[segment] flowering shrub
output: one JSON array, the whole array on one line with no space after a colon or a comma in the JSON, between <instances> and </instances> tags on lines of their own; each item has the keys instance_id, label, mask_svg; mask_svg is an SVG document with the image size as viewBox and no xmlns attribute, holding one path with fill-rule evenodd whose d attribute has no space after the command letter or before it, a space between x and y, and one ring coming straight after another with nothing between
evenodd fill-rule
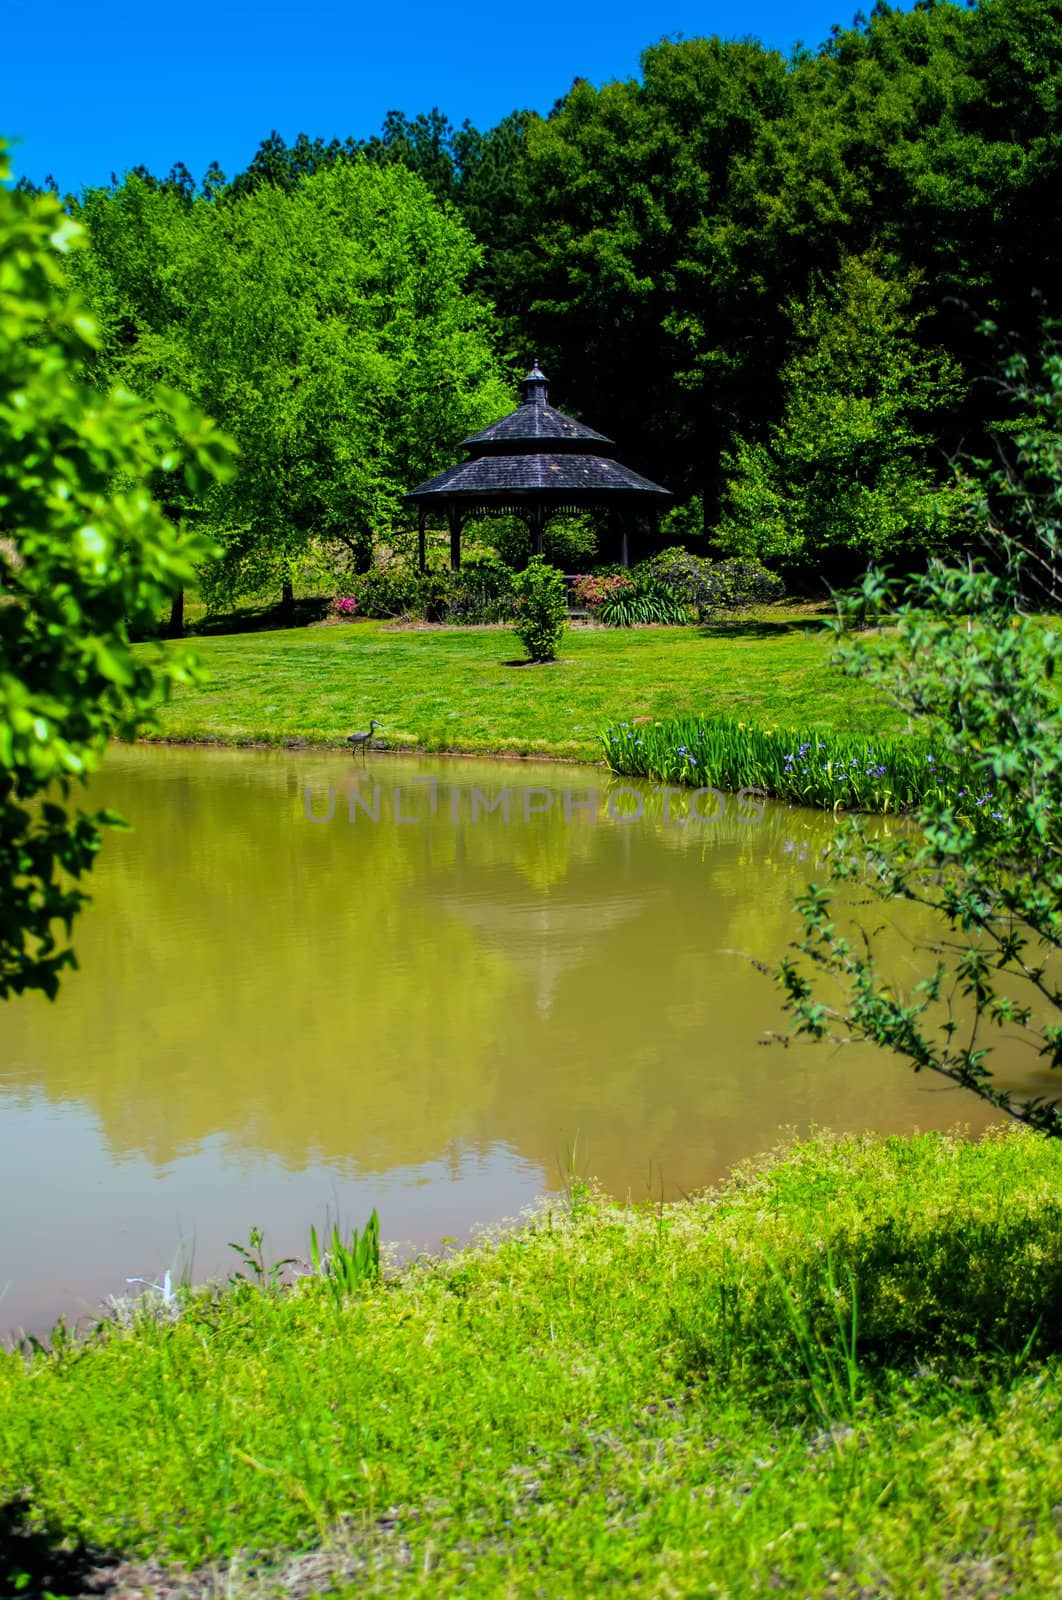
<instances>
[{"instance_id":1,"label":"flowering shrub","mask_svg":"<svg viewBox=\"0 0 1062 1600\"><path fill-rule=\"evenodd\" d=\"M373 569L354 578L355 598L333 603L333 615L350 615L337 609L340 605L354 607L360 616L376 618L405 618L455 624L490 623L509 620L513 613L512 592L513 572L502 563L470 560L455 572L430 569L424 573L397 564Z\"/></svg>"},{"instance_id":2,"label":"flowering shrub","mask_svg":"<svg viewBox=\"0 0 1062 1600\"><path fill-rule=\"evenodd\" d=\"M354 582L360 613L366 617L385 618L409 617L437 621L441 619L446 609L447 574L436 571L421 572L396 565L377 567L357 577Z\"/></svg>"},{"instance_id":3,"label":"flowering shrub","mask_svg":"<svg viewBox=\"0 0 1062 1600\"><path fill-rule=\"evenodd\" d=\"M738 609L757 604L766 604L780 599L785 591L783 581L754 557L742 557L708 564L709 602L712 607L723 609Z\"/></svg>"},{"instance_id":4,"label":"flowering shrub","mask_svg":"<svg viewBox=\"0 0 1062 1600\"><path fill-rule=\"evenodd\" d=\"M613 573L585 575L577 578L572 587L572 603L584 605L607 626L626 626L640 622L680 623L688 620L684 598L644 569L632 572L624 570Z\"/></svg>"},{"instance_id":5,"label":"flowering shrub","mask_svg":"<svg viewBox=\"0 0 1062 1600\"><path fill-rule=\"evenodd\" d=\"M578 576L573 583L571 592L573 604L595 611L607 600L632 587L634 581L628 573L622 572L609 575L600 575L594 574Z\"/></svg>"},{"instance_id":6,"label":"flowering shrub","mask_svg":"<svg viewBox=\"0 0 1062 1600\"><path fill-rule=\"evenodd\" d=\"M349 620L355 616L359 609L357 598L353 596L335 596L331 602L330 614L336 618Z\"/></svg>"},{"instance_id":7,"label":"flowering shrub","mask_svg":"<svg viewBox=\"0 0 1062 1600\"><path fill-rule=\"evenodd\" d=\"M710 578L713 564L705 558L694 555L678 546L663 550L638 566L637 573L667 586L677 598L697 608L699 617L702 621L715 604Z\"/></svg>"}]
</instances>

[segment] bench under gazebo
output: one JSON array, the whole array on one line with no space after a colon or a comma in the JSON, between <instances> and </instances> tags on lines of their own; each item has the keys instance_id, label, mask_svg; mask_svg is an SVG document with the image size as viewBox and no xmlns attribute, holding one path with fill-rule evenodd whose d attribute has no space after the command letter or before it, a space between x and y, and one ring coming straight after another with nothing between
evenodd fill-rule
<instances>
[{"instance_id":1,"label":"bench under gazebo","mask_svg":"<svg viewBox=\"0 0 1062 1600\"><path fill-rule=\"evenodd\" d=\"M420 570L426 564L426 529L430 516L444 519L450 534L450 565L455 569L460 566L461 532L466 522L503 515L519 516L527 523L536 552L542 555L545 526L552 517L591 512L607 516L610 527L617 529L621 565L629 565L629 526L646 517L654 529L660 512L674 499L670 492L617 462L613 441L550 406L547 379L536 363L522 382L523 402L518 409L463 442L467 459L405 494L403 503L417 508Z\"/></svg>"}]
</instances>

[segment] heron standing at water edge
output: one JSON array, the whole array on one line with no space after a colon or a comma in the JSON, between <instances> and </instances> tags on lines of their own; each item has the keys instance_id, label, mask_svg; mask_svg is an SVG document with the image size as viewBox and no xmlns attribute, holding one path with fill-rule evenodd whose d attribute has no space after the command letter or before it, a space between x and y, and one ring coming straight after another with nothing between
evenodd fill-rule
<instances>
[{"instance_id":1,"label":"heron standing at water edge","mask_svg":"<svg viewBox=\"0 0 1062 1600\"><path fill-rule=\"evenodd\" d=\"M346 741L352 748L352 756L360 749L365 752L372 738L375 728L384 726L374 719L370 719L369 730L356 732L346 737Z\"/></svg>"}]
</instances>

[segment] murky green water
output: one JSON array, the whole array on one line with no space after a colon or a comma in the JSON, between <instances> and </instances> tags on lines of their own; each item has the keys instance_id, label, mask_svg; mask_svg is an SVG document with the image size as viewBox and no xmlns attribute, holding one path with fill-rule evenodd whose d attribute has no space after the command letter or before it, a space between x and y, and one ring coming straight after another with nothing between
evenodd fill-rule
<instances>
[{"instance_id":1,"label":"murky green water","mask_svg":"<svg viewBox=\"0 0 1062 1600\"><path fill-rule=\"evenodd\" d=\"M670 1196L716 1179L737 1160L767 1148L785 1125L892 1130L985 1123L976 1103L865 1049L765 1047L764 1034L785 1024L771 984L748 960L776 961L796 926L789 907L834 823L814 814L704 799L694 819L685 797L666 799L592 769L371 756L363 767L344 755L135 748L112 753L96 794L135 822L135 832L109 837L93 884L97 903L77 927L81 965L54 1006L34 996L8 1003L0 1019L0 1331L78 1312L135 1276L157 1277L179 1254L199 1278L235 1264L226 1243L262 1226L270 1255L304 1252L308 1225L330 1213L357 1224L377 1205L386 1238L427 1245L517 1212L575 1164L619 1194Z\"/></svg>"}]
</instances>

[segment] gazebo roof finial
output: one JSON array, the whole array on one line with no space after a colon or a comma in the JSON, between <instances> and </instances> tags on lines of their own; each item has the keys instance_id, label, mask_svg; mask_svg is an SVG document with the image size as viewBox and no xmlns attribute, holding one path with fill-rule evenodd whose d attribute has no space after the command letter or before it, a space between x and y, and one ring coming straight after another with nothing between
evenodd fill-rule
<instances>
[{"instance_id":1,"label":"gazebo roof finial","mask_svg":"<svg viewBox=\"0 0 1062 1600\"><path fill-rule=\"evenodd\" d=\"M522 381L524 404L548 405L548 381L545 374L541 371L537 358L533 360L531 369Z\"/></svg>"}]
</instances>

